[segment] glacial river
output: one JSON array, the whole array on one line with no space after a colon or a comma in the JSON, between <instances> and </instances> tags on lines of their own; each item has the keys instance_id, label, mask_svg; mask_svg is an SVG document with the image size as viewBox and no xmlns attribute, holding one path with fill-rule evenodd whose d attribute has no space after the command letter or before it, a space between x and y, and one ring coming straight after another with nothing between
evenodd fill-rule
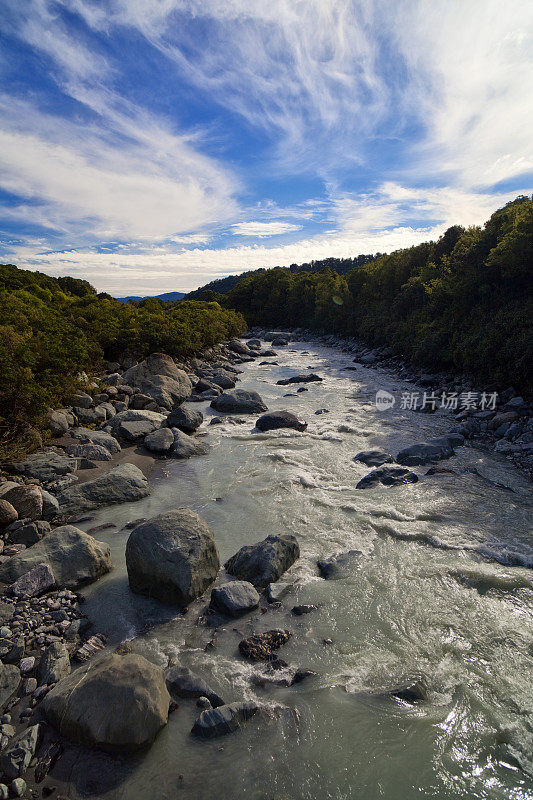
<instances>
[{"instance_id":1,"label":"glacial river","mask_svg":"<svg viewBox=\"0 0 533 800\"><path fill-rule=\"evenodd\" d=\"M103 510L85 528L111 521L118 527L95 535L110 544L115 571L87 589L84 610L113 644L136 637L133 647L164 666L171 657L202 675L227 702L253 698L270 709L235 734L210 741L197 741L188 734L199 711L193 701L183 700L147 754L116 767L102 755L89 768L74 769L68 795L128 800L229 800L244 798L251 800L412 800L421 798L533 798L533 575L532 486L503 459L468 445L442 464L460 473L425 476L428 467L413 468L422 479L414 485L356 490L355 483L371 469L351 460L358 451L378 448L394 454L407 445L449 431L453 417L402 410L377 411L374 392L384 388L400 398L402 390L415 388L381 369L342 370L353 362L342 350L302 342L279 348L278 366L245 365L237 387L259 391L270 410L291 409L309 422L307 432L275 431L265 434L255 432L253 415L242 424L208 426L214 411L200 403L210 454L185 461L161 460L152 479L154 493L142 502ZM213 628L195 622L205 602L174 618L175 610L130 593L125 568L126 522L181 506L194 508L213 528L222 562L242 546L283 530L298 537L302 556L287 575L292 584L279 607L230 622L213 638ZM318 673L295 687L257 686L250 680L259 668L240 659L237 648L241 636L275 627L288 628L294 636L278 653L286 662ZM327 581L319 577L316 560L355 548L363 553L347 577ZM412 705L378 695L414 675L426 676L429 701ZM325 379L294 397L282 397L298 388L276 386L276 380L311 367ZM290 608L302 603L318 604L319 610L296 618Z\"/></svg>"}]
</instances>

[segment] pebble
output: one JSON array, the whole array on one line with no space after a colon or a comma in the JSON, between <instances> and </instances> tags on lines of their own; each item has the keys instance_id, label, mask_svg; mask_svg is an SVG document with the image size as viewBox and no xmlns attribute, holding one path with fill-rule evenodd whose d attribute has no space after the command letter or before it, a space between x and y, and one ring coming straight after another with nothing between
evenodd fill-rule
<instances>
[{"instance_id":1,"label":"pebble","mask_svg":"<svg viewBox=\"0 0 533 800\"><path fill-rule=\"evenodd\" d=\"M35 657L32 656L24 658L20 662L20 671L24 674L30 672L33 668L35 664Z\"/></svg>"}]
</instances>

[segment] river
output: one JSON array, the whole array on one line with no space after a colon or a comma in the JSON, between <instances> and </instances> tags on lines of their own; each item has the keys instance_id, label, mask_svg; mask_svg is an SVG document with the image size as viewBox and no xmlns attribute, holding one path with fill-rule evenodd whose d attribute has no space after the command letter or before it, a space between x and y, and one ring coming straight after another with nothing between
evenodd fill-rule
<instances>
[{"instance_id":1,"label":"river","mask_svg":"<svg viewBox=\"0 0 533 800\"><path fill-rule=\"evenodd\" d=\"M533 798L533 682L533 571L532 507L531 485L501 457L467 445L443 464L461 473L426 476L427 467L413 468L421 478L417 484L356 490L355 483L371 469L352 460L358 451L379 448L394 454L410 444L449 431L454 419L445 413L423 414L399 408L377 411L374 392L383 388L398 397L410 385L379 368L343 369L352 359L339 349L303 342L291 342L288 348L279 348L278 365L245 364L238 387L258 391L270 409L291 409L310 423L305 434L292 431L253 432L255 416L238 425L208 426L213 410L201 403L210 454L185 461L160 460L152 480L153 494L141 502L101 510L87 527L110 521L121 529L128 521L184 505L195 510L212 526L222 561L242 546L276 532L292 532L300 541L301 557L288 574L292 585L278 607L227 624L209 648L213 630L194 621L205 602L174 618L175 610L129 593L124 555L128 531L112 530L96 534L110 544L115 570L86 590L85 612L114 644L137 636L134 647L163 666L172 657L202 675L227 702L252 697L271 709L231 736L205 742L188 735L198 711L193 701L182 701L148 752L116 773L115 785L104 787L96 774L77 778L70 787L71 796L96 795L125 800L187 798L191 800L270 800L462 798ZM242 635L286 626L294 636L278 653L287 662L318 673L295 687L257 686L249 681L258 668L241 660L236 647ZM380 696L378 692L420 673L426 677L430 700L412 705ZM327 581L319 577L316 560L354 548L363 553L347 577ZM293 397L282 397L298 388L276 386L276 380L311 368L325 379ZM298 618L291 613L293 604L317 604L319 610Z\"/></svg>"}]
</instances>

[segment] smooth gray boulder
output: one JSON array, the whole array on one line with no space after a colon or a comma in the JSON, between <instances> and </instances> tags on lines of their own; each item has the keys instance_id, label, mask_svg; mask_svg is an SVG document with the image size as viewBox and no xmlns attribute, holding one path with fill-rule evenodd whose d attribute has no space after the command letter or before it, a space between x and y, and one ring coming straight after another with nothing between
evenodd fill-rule
<instances>
[{"instance_id":1,"label":"smooth gray boulder","mask_svg":"<svg viewBox=\"0 0 533 800\"><path fill-rule=\"evenodd\" d=\"M196 513L188 509L177 509L160 515L136 527L131 533L126 546L126 562L130 587L133 592L156 598L163 602L185 605L201 595L216 578L220 565L219 557L212 530Z\"/></svg>"},{"instance_id":2,"label":"smooth gray boulder","mask_svg":"<svg viewBox=\"0 0 533 800\"><path fill-rule=\"evenodd\" d=\"M159 454L164 453L168 453L174 444L174 433L168 428L159 428L146 436L144 440L144 446L151 451Z\"/></svg>"},{"instance_id":3,"label":"smooth gray boulder","mask_svg":"<svg viewBox=\"0 0 533 800\"><path fill-rule=\"evenodd\" d=\"M76 484L67 488L58 498L61 513L67 515L75 515L107 505L136 501L149 495L151 491L147 479L139 468L132 464L125 463L118 466L94 479L81 484Z\"/></svg>"},{"instance_id":4,"label":"smooth gray boulder","mask_svg":"<svg viewBox=\"0 0 533 800\"><path fill-rule=\"evenodd\" d=\"M171 411L167 418L167 425L171 428L177 428L186 433L193 433L203 423L203 414L189 404L186 403Z\"/></svg>"},{"instance_id":5,"label":"smooth gray boulder","mask_svg":"<svg viewBox=\"0 0 533 800\"><path fill-rule=\"evenodd\" d=\"M171 429L174 440L171 450L171 455L176 458L181 458L185 459L195 455L205 455L209 450L208 446L203 442L198 440L176 428Z\"/></svg>"},{"instance_id":6,"label":"smooth gray boulder","mask_svg":"<svg viewBox=\"0 0 533 800\"><path fill-rule=\"evenodd\" d=\"M121 447L117 440L110 434L104 431L98 431L80 427L71 429L70 434L72 437L83 443L92 443L100 445L107 449L112 455L119 453L121 451Z\"/></svg>"},{"instance_id":7,"label":"smooth gray boulder","mask_svg":"<svg viewBox=\"0 0 533 800\"><path fill-rule=\"evenodd\" d=\"M142 393L149 395L158 405L171 409L185 401L192 393L192 384L186 372L178 367L170 356L159 353L153 353L145 360L127 370L123 376L124 382L140 389Z\"/></svg>"},{"instance_id":8,"label":"smooth gray boulder","mask_svg":"<svg viewBox=\"0 0 533 800\"><path fill-rule=\"evenodd\" d=\"M61 437L69 430L69 422L66 414L60 411L51 411L49 414L48 423L48 427L53 437Z\"/></svg>"},{"instance_id":9,"label":"smooth gray boulder","mask_svg":"<svg viewBox=\"0 0 533 800\"><path fill-rule=\"evenodd\" d=\"M21 674L19 668L14 665L0 663L0 711L4 711L7 704L17 691L21 682Z\"/></svg>"},{"instance_id":10,"label":"smooth gray boulder","mask_svg":"<svg viewBox=\"0 0 533 800\"><path fill-rule=\"evenodd\" d=\"M170 698L161 669L140 655L130 653L125 655L112 654L103 657L97 661L92 660L58 683L44 698L41 708L46 718L63 736L77 743L114 752L137 750L151 743L161 728L167 723Z\"/></svg>"},{"instance_id":11,"label":"smooth gray boulder","mask_svg":"<svg viewBox=\"0 0 533 800\"><path fill-rule=\"evenodd\" d=\"M203 679L196 675L186 667L177 665L169 669L166 674L166 681L167 687L171 695L186 699L191 698L207 697L214 708L225 704L224 702Z\"/></svg>"},{"instance_id":12,"label":"smooth gray boulder","mask_svg":"<svg viewBox=\"0 0 533 800\"><path fill-rule=\"evenodd\" d=\"M111 461L112 455L108 448L94 442L86 442L88 443L73 444L65 446L65 450L67 454L75 458L84 458L93 461Z\"/></svg>"},{"instance_id":13,"label":"smooth gray boulder","mask_svg":"<svg viewBox=\"0 0 533 800\"><path fill-rule=\"evenodd\" d=\"M250 582L239 580L234 580L223 585L212 589L210 604L211 608L229 617L238 617L255 609L259 606L260 597L254 586Z\"/></svg>"},{"instance_id":14,"label":"smooth gray boulder","mask_svg":"<svg viewBox=\"0 0 533 800\"><path fill-rule=\"evenodd\" d=\"M11 740L4 751L0 755L0 771L6 776L11 779L19 778L27 769L35 753L41 737L41 726L36 724L25 730Z\"/></svg>"},{"instance_id":15,"label":"smooth gray boulder","mask_svg":"<svg viewBox=\"0 0 533 800\"><path fill-rule=\"evenodd\" d=\"M146 410L127 409L115 415L109 422L114 435L129 442L133 442L145 437L153 431L161 427L166 418L165 415L154 411Z\"/></svg>"},{"instance_id":16,"label":"smooth gray boulder","mask_svg":"<svg viewBox=\"0 0 533 800\"><path fill-rule=\"evenodd\" d=\"M225 563L225 567L228 573L242 580L251 582L255 587L265 587L270 583L277 581L292 565L299 557L300 551L297 539L291 534L272 535L253 545L245 545Z\"/></svg>"},{"instance_id":17,"label":"smooth gray boulder","mask_svg":"<svg viewBox=\"0 0 533 800\"><path fill-rule=\"evenodd\" d=\"M421 465L434 462L451 457L454 453L454 448L452 443L453 439L446 437L438 437L427 442L415 444L400 451L396 457L397 463L407 466Z\"/></svg>"},{"instance_id":18,"label":"smooth gray boulder","mask_svg":"<svg viewBox=\"0 0 533 800\"><path fill-rule=\"evenodd\" d=\"M382 467L371 472L361 479L356 485L356 489L362 489L371 488L380 484L388 487L418 482L419 478L416 474L405 468L401 467Z\"/></svg>"},{"instance_id":19,"label":"smooth gray boulder","mask_svg":"<svg viewBox=\"0 0 533 800\"><path fill-rule=\"evenodd\" d=\"M219 396L213 399L211 403L211 407L220 412L231 413L246 413L250 414L264 412L267 408L259 394L256 392L239 389L222 392Z\"/></svg>"},{"instance_id":20,"label":"smooth gray boulder","mask_svg":"<svg viewBox=\"0 0 533 800\"><path fill-rule=\"evenodd\" d=\"M353 459L354 461L363 463L367 466L379 467L385 463L393 463L394 461L392 455L379 450L360 451Z\"/></svg>"},{"instance_id":21,"label":"smooth gray boulder","mask_svg":"<svg viewBox=\"0 0 533 800\"><path fill-rule=\"evenodd\" d=\"M70 524L55 529L38 543L14 556L0 566L0 582L12 584L35 567L44 564L48 565L58 586L72 588L91 583L112 569L109 546L97 540Z\"/></svg>"},{"instance_id":22,"label":"smooth gray boulder","mask_svg":"<svg viewBox=\"0 0 533 800\"><path fill-rule=\"evenodd\" d=\"M13 506L18 514L19 519L24 519L35 520L41 518L43 505L42 495L40 487L32 484L18 485L5 493L2 497Z\"/></svg>"},{"instance_id":23,"label":"smooth gray boulder","mask_svg":"<svg viewBox=\"0 0 533 800\"><path fill-rule=\"evenodd\" d=\"M231 733L239 728L253 716L258 712L259 706L253 702L244 702L225 705L203 711L194 724L191 733L200 738L213 738Z\"/></svg>"},{"instance_id":24,"label":"smooth gray boulder","mask_svg":"<svg viewBox=\"0 0 533 800\"><path fill-rule=\"evenodd\" d=\"M250 355L252 352L249 347L238 339L232 339L228 344L229 349L236 353L240 355Z\"/></svg>"},{"instance_id":25,"label":"smooth gray boulder","mask_svg":"<svg viewBox=\"0 0 533 800\"><path fill-rule=\"evenodd\" d=\"M271 430L283 428L293 429L302 432L306 430L307 426L307 422L299 418L290 411L279 411L269 412L260 417L256 422L256 426L260 431L265 432Z\"/></svg>"}]
</instances>

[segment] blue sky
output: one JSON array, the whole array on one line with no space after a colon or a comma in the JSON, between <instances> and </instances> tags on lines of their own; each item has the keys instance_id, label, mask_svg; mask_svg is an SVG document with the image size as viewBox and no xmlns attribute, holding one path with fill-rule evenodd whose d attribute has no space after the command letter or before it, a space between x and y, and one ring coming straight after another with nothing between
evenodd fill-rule
<instances>
[{"instance_id":1,"label":"blue sky","mask_svg":"<svg viewBox=\"0 0 533 800\"><path fill-rule=\"evenodd\" d=\"M479 224L515 194L531 192L533 169L533 4L528 0L29 0L27 0L3 0L0 40L0 260L55 275L75 274L116 295L192 289L215 278L253 268L286 265L327 257L389 251L436 237L452 223Z\"/></svg>"}]
</instances>

